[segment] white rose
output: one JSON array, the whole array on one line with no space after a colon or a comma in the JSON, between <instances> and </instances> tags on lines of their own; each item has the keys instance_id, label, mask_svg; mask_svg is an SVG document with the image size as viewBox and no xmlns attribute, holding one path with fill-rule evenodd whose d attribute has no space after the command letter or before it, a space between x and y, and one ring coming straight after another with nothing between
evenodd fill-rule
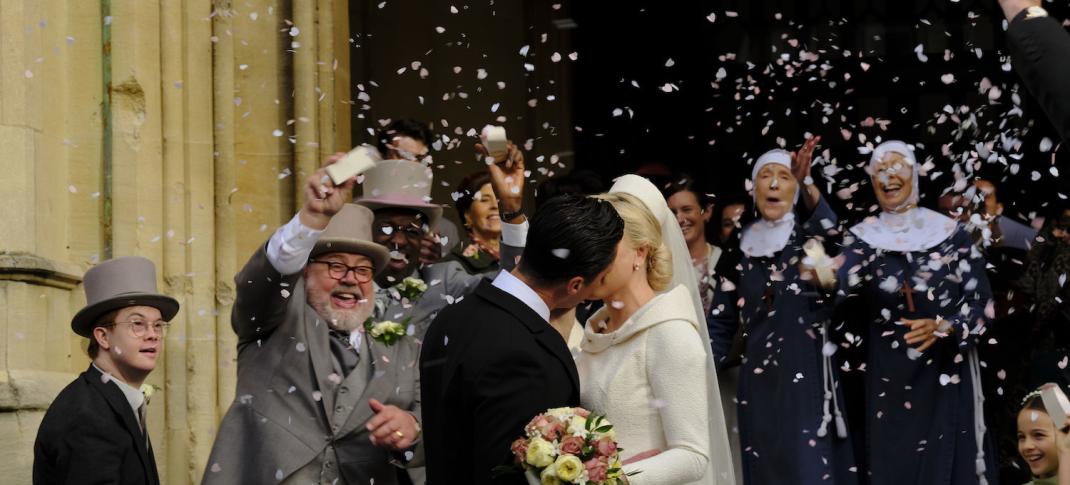
<instances>
[{"instance_id":1,"label":"white rose","mask_svg":"<svg viewBox=\"0 0 1070 485\"><path fill-rule=\"evenodd\" d=\"M568 427L567 432L570 434L585 434L586 419L581 417L577 415L573 415L568 423Z\"/></svg>"},{"instance_id":2,"label":"white rose","mask_svg":"<svg viewBox=\"0 0 1070 485\"><path fill-rule=\"evenodd\" d=\"M552 468L556 469L556 476L561 480L572 483L576 483L585 470L583 463L577 457L570 455L558 457Z\"/></svg>"},{"instance_id":3,"label":"white rose","mask_svg":"<svg viewBox=\"0 0 1070 485\"><path fill-rule=\"evenodd\" d=\"M551 463L551 466L547 466L540 474L540 481L541 485L560 485L561 482L556 473L556 469Z\"/></svg>"},{"instance_id":4,"label":"white rose","mask_svg":"<svg viewBox=\"0 0 1070 485\"><path fill-rule=\"evenodd\" d=\"M554 463L555 448L551 443L541 438L536 437L529 442L525 457L528 464L538 468L547 467Z\"/></svg>"},{"instance_id":5,"label":"white rose","mask_svg":"<svg viewBox=\"0 0 1070 485\"><path fill-rule=\"evenodd\" d=\"M560 407L558 408L554 408L547 410L545 414L558 418L564 418L572 415L574 411L573 407Z\"/></svg>"}]
</instances>

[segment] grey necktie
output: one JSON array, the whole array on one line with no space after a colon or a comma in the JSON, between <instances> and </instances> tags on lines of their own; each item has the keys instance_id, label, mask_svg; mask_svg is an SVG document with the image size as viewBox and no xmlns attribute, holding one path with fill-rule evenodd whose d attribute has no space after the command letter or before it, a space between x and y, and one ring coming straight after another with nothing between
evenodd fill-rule
<instances>
[{"instance_id":1,"label":"grey necktie","mask_svg":"<svg viewBox=\"0 0 1070 485\"><path fill-rule=\"evenodd\" d=\"M353 347L348 335L330 329L329 334L329 345L332 352L342 368L342 373L345 378L356 366L359 362L359 350Z\"/></svg>"},{"instance_id":2,"label":"grey necktie","mask_svg":"<svg viewBox=\"0 0 1070 485\"><path fill-rule=\"evenodd\" d=\"M145 442L146 449L148 449L149 445L147 429L146 412L146 405L143 403L138 409L138 414L139 418L140 426Z\"/></svg>"}]
</instances>

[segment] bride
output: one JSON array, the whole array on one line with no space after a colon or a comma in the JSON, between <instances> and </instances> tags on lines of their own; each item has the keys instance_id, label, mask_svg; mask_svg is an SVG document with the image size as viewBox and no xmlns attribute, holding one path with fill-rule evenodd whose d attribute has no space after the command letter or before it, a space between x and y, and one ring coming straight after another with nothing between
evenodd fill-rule
<instances>
[{"instance_id":1,"label":"bride","mask_svg":"<svg viewBox=\"0 0 1070 485\"><path fill-rule=\"evenodd\" d=\"M609 192L595 197L612 204L625 222L625 236L619 244L615 259L601 282L598 296L606 304L588 320L576 364L581 381L581 406L604 414L613 424L625 461L624 472L641 472L628 478L629 484L735 484L726 431L705 319L697 309L702 309L693 270L687 258L672 255L689 255L680 229L658 189L646 179L632 174L619 177Z\"/></svg>"}]
</instances>

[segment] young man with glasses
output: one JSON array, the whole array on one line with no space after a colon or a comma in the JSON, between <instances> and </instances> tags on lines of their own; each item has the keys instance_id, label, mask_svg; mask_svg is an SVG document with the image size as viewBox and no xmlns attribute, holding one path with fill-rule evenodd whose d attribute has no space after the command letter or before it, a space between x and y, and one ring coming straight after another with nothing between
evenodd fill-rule
<instances>
[{"instance_id":1,"label":"young man with glasses","mask_svg":"<svg viewBox=\"0 0 1070 485\"><path fill-rule=\"evenodd\" d=\"M238 336L238 379L235 400L223 419L202 479L204 484L275 483L292 484L375 483L385 485L397 484L397 466L410 459L419 464L420 414L417 364L418 348L413 338L393 329L384 333L370 321L375 301L373 278L386 267L390 251L372 240L373 213L365 207L345 203L355 179L336 187L322 168L306 180L304 207L291 221L277 230L235 277L236 295L231 324ZM342 156L338 154L328 159L328 165Z\"/></svg>"},{"instance_id":2,"label":"young man with glasses","mask_svg":"<svg viewBox=\"0 0 1070 485\"><path fill-rule=\"evenodd\" d=\"M159 484L159 479L146 421L147 399L143 391L144 382L159 360L168 323L180 309L177 300L157 292L155 267L151 261L140 257L123 257L106 261L89 270L84 277L87 305L75 315L71 326L75 333L89 339L88 352L92 362L88 369L62 391L49 408L39 428L34 450L33 482L37 484L74 483Z\"/></svg>"}]
</instances>

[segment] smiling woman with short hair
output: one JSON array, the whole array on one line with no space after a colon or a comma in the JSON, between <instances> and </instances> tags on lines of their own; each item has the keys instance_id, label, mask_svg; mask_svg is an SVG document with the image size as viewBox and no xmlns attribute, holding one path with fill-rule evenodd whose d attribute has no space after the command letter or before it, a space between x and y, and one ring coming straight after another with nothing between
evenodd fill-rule
<instances>
[{"instance_id":1,"label":"smiling woman with short hair","mask_svg":"<svg viewBox=\"0 0 1070 485\"><path fill-rule=\"evenodd\" d=\"M466 241L451 252L449 259L456 261L470 274L496 273L499 269L501 225L501 217L496 196L492 188L490 174L485 169L468 175L460 182L454 195L456 200L454 205L466 232Z\"/></svg>"}]
</instances>

